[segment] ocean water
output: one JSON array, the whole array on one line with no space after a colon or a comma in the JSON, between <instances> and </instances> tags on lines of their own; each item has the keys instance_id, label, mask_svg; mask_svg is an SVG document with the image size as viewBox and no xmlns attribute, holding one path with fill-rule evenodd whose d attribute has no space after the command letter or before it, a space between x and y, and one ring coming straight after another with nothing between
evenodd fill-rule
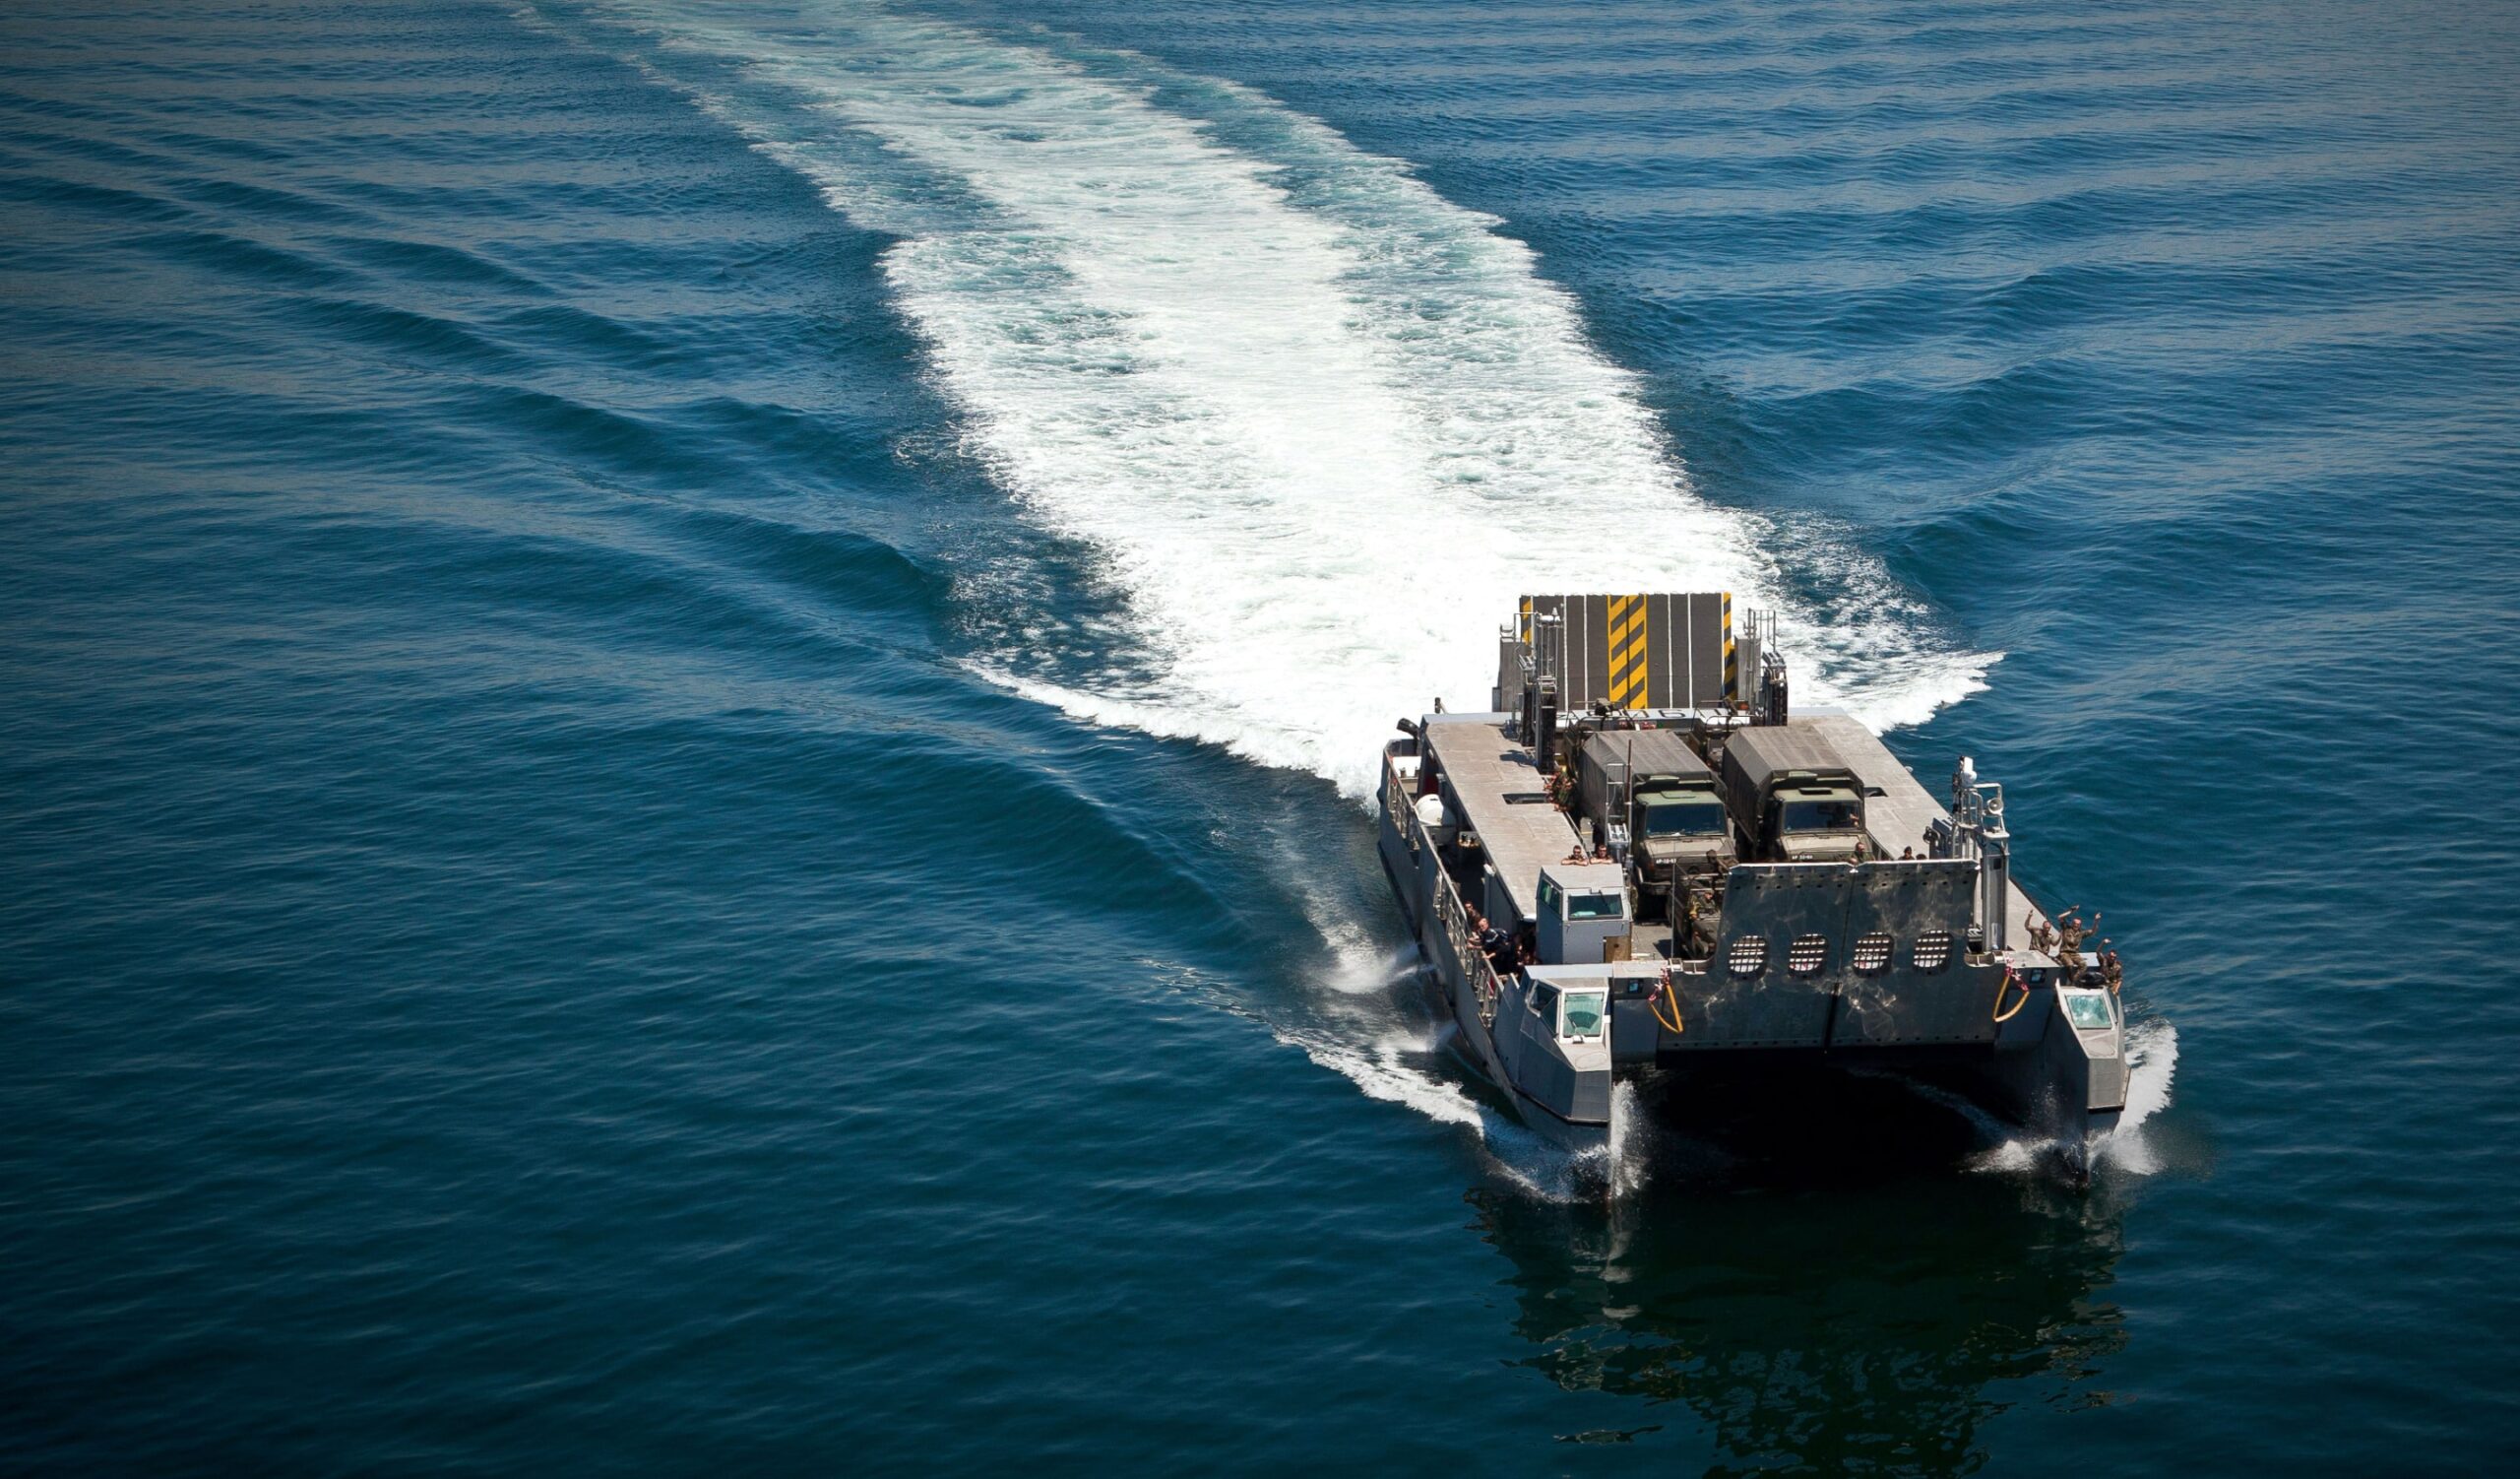
<instances>
[{"instance_id":1,"label":"ocean water","mask_svg":"<svg viewBox=\"0 0 2520 1479\"><path fill-rule=\"evenodd\" d=\"M2520 19L2495 4L1389 3L346 2L12 6L0 29L0 1468L27 1473L1231 1472L2467 1473L2520 1451L2520 1079L2508 939L2520 887ZM1763 1102L1677 1104L1622 1145L1615 1197L1573 1176L1450 1057L1374 863L1362 788L1396 717L1484 697L1494 622L1524 589L1722 587L1780 614L1802 701L1850 708L1931 780L1964 751L2009 791L2020 872L2048 901L2100 910L2130 964L2138 1121L2080 1190L1953 1106L1889 1079L1815 1079Z\"/></svg>"}]
</instances>

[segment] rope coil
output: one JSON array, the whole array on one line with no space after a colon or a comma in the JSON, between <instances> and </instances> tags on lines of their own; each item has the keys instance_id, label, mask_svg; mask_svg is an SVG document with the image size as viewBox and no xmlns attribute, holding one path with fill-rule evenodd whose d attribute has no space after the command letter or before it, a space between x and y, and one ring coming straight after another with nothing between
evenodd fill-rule
<instances>
[{"instance_id":1,"label":"rope coil","mask_svg":"<svg viewBox=\"0 0 2520 1479\"><path fill-rule=\"evenodd\" d=\"M2030 986L2019 978L2011 967L2007 964L1995 997L1992 1021L1999 1024L2008 1021L2025 1007L2032 994ZM2021 993L2020 997L2009 1010L2003 1008L2002 1003L2006 987L2017 987Z\"/></svg>"},{"instance_id":2,"label":"rope coil","mask_svg":"<svg viewBox=\"0 0 2520 1479\"><path fill-rule=\"evenodd\" d=\"M1684 1034L1685 1029L1681 1014L1680 1003L1671 968L1666 963L1661 974L1661 990L1648 1004L1659 1024L1675 1035ZM1670 1016L1665 1016L1664 1007L1667 1000L1670 1006Z\"/></svg>"}]
</instances>

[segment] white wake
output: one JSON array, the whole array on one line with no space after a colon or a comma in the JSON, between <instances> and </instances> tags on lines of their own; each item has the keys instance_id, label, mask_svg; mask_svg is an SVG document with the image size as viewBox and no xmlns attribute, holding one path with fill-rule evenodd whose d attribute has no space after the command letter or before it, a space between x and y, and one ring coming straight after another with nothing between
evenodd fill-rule
<instances>
[{"instance_id":1,"label":"white wake","mask_svg":"<svg viewBox=\"0 0 2520 1479\"><path fill-rule=\"evenodd\" d=\"M626 59L685 93L814 185L851 223L895 236L881 269L924 354L924 374L959 415L968 448L1038 526L1094 549L1131 626L1130 680L1059 678L1019 647L974 663L991 680L1098 722L1219 743L1259 761L1315 772L1361 796L1395 718L1427 706L1484 707L1496 629L1518 593L1548 590L1732 590L1738 606L1777 608L1803 702L1840 702L1876 727L1916 721L1978 686L1991 656L1943 646L1878 565L1856 551L1796 544L1796 568L1780 567L1764 520L1703 501L1629 375L1590 346L1575 304L1490 218L1448 204L1408 170L1249 90L1038 36L1014 40L860 4L594 0L588 15L634 39ZM1569 1180L1538 1139L1417 1064L1430 1046L1394 1029L1391 971L1322 997L1382 993L1380 1005L1278 1030L1369 1094L1479 1131L1509 1171L1545 1193ZM1354 926L1327 909L1315 918L1335 957L1357 958ZM1797 577L1837 592L1828 621L1789 599Z\"/></svg>"},{"instance_id":2,"label":"white wake","mask_svg":"<svg viewBox=\"0 0 2520 1479\"><path fill-rule=\"evenodd\" d=\"M1779 608L1804 701L1841 702L1877 727L1915 721L1977 686L1990 657L1938 645L1878 566L1846 549L1823 554L1829 584L1858 593L1824 624L1796 607L1758 518L1702 501L1628 375L1590 347L1574 303L1491 219L1446 203L1408 170L1245 89L1171 73L1142 57L1055 49L850 4L710 5L622 0L598 7L645 32L658 70L815 184L853 223L900 236L881 264L937 387L962 416L969 447L1038 524L1097 550L1130 614L1145 679L1123 687L1053 683L1008 652L986 669L1091 719L1221 743L1262 762L1315 771L1361 795L1391 722L1440 694L1451 707L1485 706L1497 625L1522 591L1730 589L1740 605Z\"/></svg>"},{"instance_id":3,"label":"white wake","mask_svg":"<svg viewBox=\"0 0 2520 1479\"><path fill-rule=\"evenodd\" d=\"M2125 1104L2115 1128L2090 1147L2091 1169L2147 1177L2162 1170L2162 1161L2145 1130L2146 1123L2170 1105L2177 1058L2177 1037L2174 1025L2164 1019L2152 1018L2130 1024L2123 1039L2128 1070ZM1989 1146L1972 1159L1972 1169L2007 1174L2035 1174L2062 1148L2053 1140L2026 1135L1960 1099L1932 1090L1919 1091L1961 1109L1987 1138Z\"/></svg>"}]
</instances>

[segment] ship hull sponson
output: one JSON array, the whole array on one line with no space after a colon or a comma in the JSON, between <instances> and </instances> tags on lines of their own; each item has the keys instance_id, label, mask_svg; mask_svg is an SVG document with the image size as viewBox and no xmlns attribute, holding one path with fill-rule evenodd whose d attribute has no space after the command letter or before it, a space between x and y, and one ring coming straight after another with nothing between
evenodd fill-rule
<instances>
[{"instance_id":1,"label":"ship hull sponson","mask_svg":"<svg viewBox=\"0 0 2520 1479\"><path fill-rule=\"evenodd\" d=\"M1519 991L1513 983L1498 984L1469 944L1462 906L1404 789L1388 774L1377 851L1418 948L1458 1027L1457 1043L1465 1058L1510 1102L1518 1119L1551 1143L1579 1155L1606 1151L1612 1135L1607 1070L1564 1084L1520 1082L1503 1057L1492 1026L1502 1011L1519 1011Z\"/></svg>"},{"instance_id":2,"label":"ship hull sponson","mask_svg":"<svg viewBox=\"0 0 2520 1479\"><path fill-rule=\"evenodd\" d=\"M1611 1061L1628 1068L1687 1073L1718 1061L1815 1051L1843 1067L1886 1069L1948 1081L1949 1069L1962 1068L1966 1097L2082 1167L2115 1124L2126 1086L2121 1022L2080 1030L2068 1019L2053 984L2038 979L2015 1005L1996 996L2005 973L1955 962L1931 996L1959 1012L1919 1013L1927 994L1896 991L1897 978L1778 980L1741 983L1698 969L1670 989L1684 1030L1670 1032L1652 1013L1651 972L1632 965L1541 968L1563 985L1606 983L1611 987ZM1523 1027L1524 981L1496 978L1471 944L1462 898L1444 868L1437 835L1419 813L1414 741L1398 741L1387 751L1377 852L1418 950L1458 1026L1458 1048L1529 1126L1554 1143L1589 1151L1610 1140L1612 1114L1607 1072L1567 1074L1560 1054L1528 1054L1525 1041L1499 1042L1499 1034ZM1754 913L1756 889L1771 882L1783 890L1774 907L1785 910L1810 891L1809 868L1736 868L1742 918ZM1819 870L1850 889L1872 881L1863 868ZM1770 1020L1798 1001L1809 1006L1807 1031ZM1870 872L1939 873L1946 864L1873 866ZM1781 918L1770 932L1791 939L1805 927ZM1537 1074L1528 1082L1514 1071L1517 1057L1531 1058ZM1895 911L1880 905L1872 911L1896 927ZM1745 1017L1742 1002L1762 1008Z\"/></svg>"}]
</instances>

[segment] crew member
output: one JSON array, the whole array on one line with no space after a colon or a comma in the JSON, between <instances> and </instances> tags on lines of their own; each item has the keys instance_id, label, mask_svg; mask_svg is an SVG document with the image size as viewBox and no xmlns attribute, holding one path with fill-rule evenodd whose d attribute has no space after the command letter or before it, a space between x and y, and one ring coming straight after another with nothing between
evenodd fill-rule
<instances>
[{"instance_id":1,"label":"crew member","mask_svg":"<svg viewBox=\"0 0 2520 1479\"><path fill-rule=\"evenodd\" d=\"M1512 937L1509 932L1487 922L1483 917L1473 911L1469 916L1476 945L1496 970L1510 969Z\"/></svg>"}]
</instances>

